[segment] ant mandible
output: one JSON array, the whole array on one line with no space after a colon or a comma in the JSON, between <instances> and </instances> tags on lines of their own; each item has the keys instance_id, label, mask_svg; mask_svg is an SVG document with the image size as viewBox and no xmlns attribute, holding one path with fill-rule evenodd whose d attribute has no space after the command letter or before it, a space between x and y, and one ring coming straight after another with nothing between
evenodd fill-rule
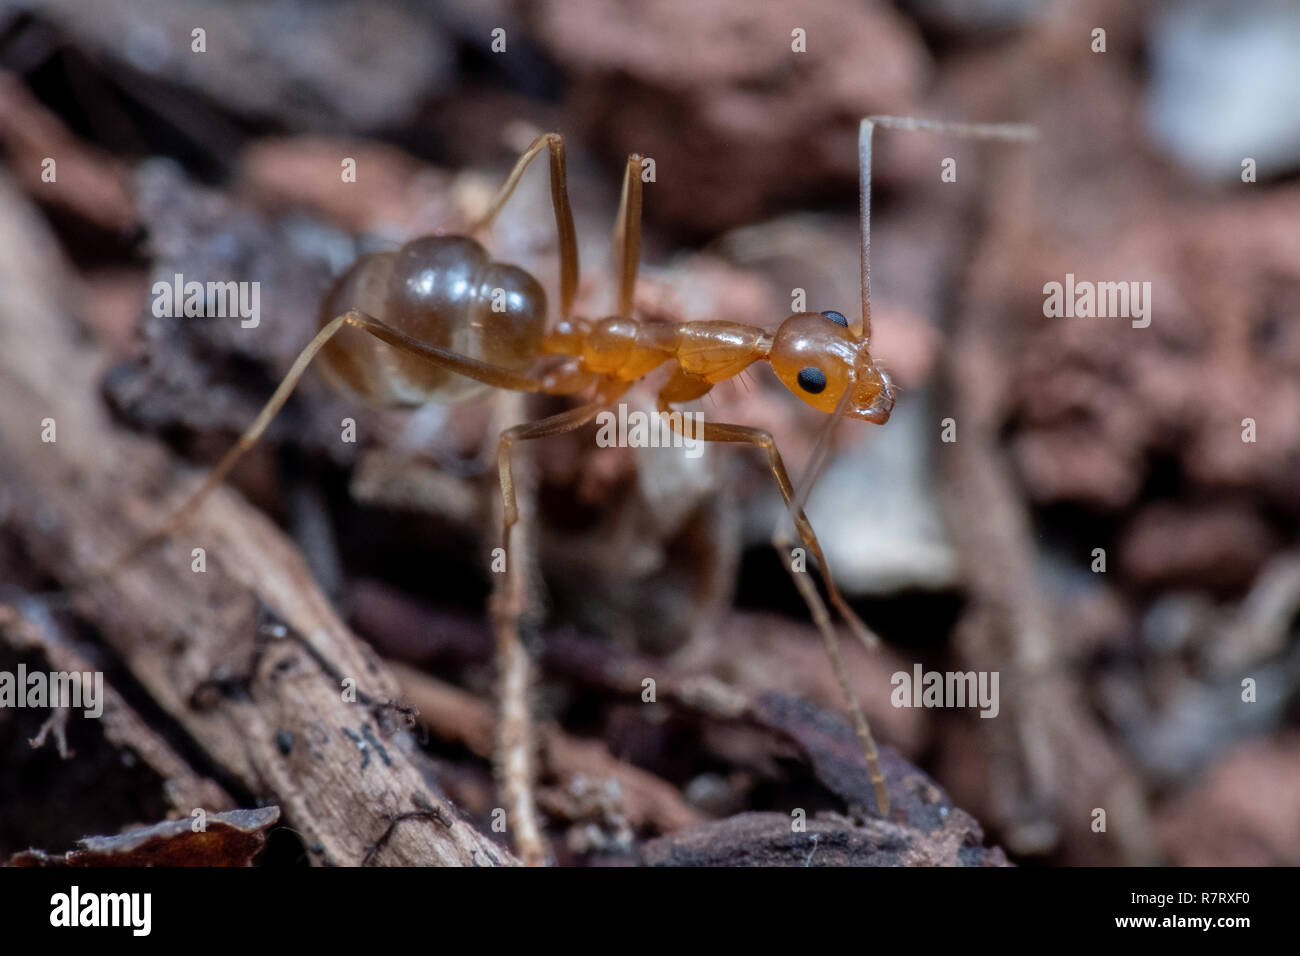
<instances>
[{"instance_id":1,"label":"ant mandible","mask_svg":"<svg viewBox=\"0 0 1300 956\"><path fill-rule=\"evenodd\" d=\"M488 208L466 235L435 235L413 239L396 250L364 255L337 281L323 304L320 329L299 355L258 416L195 492L154 532L114 563L114 568L175 530L258 440L317 356L334 386L370 402L395 406L462 402L489 387L559 396L592 392L589 402L540 420L513 426L499 434L498 455L507 574L514 574L510 553L511 529L519 519L509 451L515 443L563 434L584 427L642 377L667 364L672 372L659 391L657 406L669 425L680 432L684 416L668 414L674 404L695 400L755 363L765 361L794 396L833 417L818 442L798 494L769 431L737 424L704 423L698 441L748 444L763 450L802 543L816 560L829 599L856 636L870 650L879 642L840 594L803 506L826 451L831 426L842 416L883 425L896 401L893 383L870 352L870 190L872 133L875 126L986 139L1029 140L1034 128L1022 125L952 123L873 115L860 123L861 314L855 321L836 311L791 314L774 332L731 321L646 322L632 316L638 267L642 198L641 155L628 156L615 232L615 261L619 266L617 315L595 320L572 315L579 273L575 230L567 192L564 139L560 133L541 134L522 154ZM545 294L538 280L520 268L495 261L474 236L487 229L510 198L528 166L545 149L549 154L551 195L558 238L560 307L557 323L548 330ZM859 737L881 815L889 816L890 802L872 734L848 680L827 609L808 576L790 571L821 633ZM787 541L779 531L773 542L783 549Z\"/></svg>"}]
</instances>

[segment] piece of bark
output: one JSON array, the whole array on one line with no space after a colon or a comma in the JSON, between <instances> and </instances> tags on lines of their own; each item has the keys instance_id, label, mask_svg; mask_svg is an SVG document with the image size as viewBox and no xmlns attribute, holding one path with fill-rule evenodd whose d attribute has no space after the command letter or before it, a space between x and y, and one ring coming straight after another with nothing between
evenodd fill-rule
<instances>
[{"instance_id":1,"label":"piece of bark","mask_svg":"<svg viewBox=\"0 0 1300 956\"><path fill-rule=\"evenodd\" d=\"M928 833L882 820L869 820L860 825L837 814L821 814L801 824L805 829L796 831L792 815L764 812L742 814L650 841L641 849L644 864L656 866L1008 866L1001 849L984 847L972 841L961 814L942 829Z\"/></svg>"},{"instance_id":2,"label":"piece of bark","mask_svg":"<svg viewBox=\"0 0 1300 956\"><path fill-rule=\"evenodd\" d=\"M407 755L414 742L392 719L397 686L380 661L343 626L310 576L298 551L259 513L223 488L209 499L187 528L116 574L75 591L75 603L159 705L197 741L207 754L252 793L275 797L317 861L344 864L488 865L513 862L513 857L465 822L428 786ZM5 462L9 522L40 566L67 585L75 585L140 539L194 482L193 475L182 480L157 445L121 431L108 417L99 394L100 355L76 334L65 297L71 283L50 236L4 180L0 183L0 410L0 459ZM191 571L192 548L206 548L206 572ZM45 421L54 420L57 441L41 441ZM339 683L350 679L357 692L351 704Z\"/></svg>"},{"instance_id":3,"label":"piece of bark","mask_svg":"<svg viewBox=\"0 0 1300 956\"><path fill-rule=\"evenodd\" d=\"M236 803L217 781L199 775L160 735L153 730L113 687L105 683L102 715L98 720L105 737L115 748L133 753L158 774L163 782L164 797L177 813L187 817L198 807L210 813L235 809ZM96 670L95 666L66 641L13 608L0 605L0 638L18 651L36 651L44 656L52 670L83 673Z\"/></svg>"},{"instance_id":4,"label":"piece of bark","mask_svg":"<svg viewBox=\"0 0 1300 956\"><path fill-rule=\"evenodd\" d=\"M707 674L686 673L673 665L562 629L542 635L540 662L548 678L558 678L617 697L640 700L645 676L655 679L657 699L703 721L706 728L735 731L729 736L710 731L706 736L716 755L743 765L762 766L774 755L791 756L790 747L806 763L815 779L853 813L869 818L875 811L873 789L857 738L846 720L836 712L787 693L741 689ZM480 624L479 633L458 618L400 600L393 592L371 587L362 592L372 595L357 605L372 634L386 651L416 659L482 661L491 642ZM889 821L920 835L961 826L971 846L982 846L983 834L975 819L957 807L937 783L886 745L879 756L894 806ZM431 721L474 749L488 746L483 726L471 716L456 692L420 698L418 688L407 691L422 712L428 706ZM398 621L397 629L440 634L444 640L434 649L405 644L380 623ZM372 599L386 611L369 606Z\"/></svg>"},{"instance_id":5,"label":"piece of bark","mask_svg":"<svg viewBox=\"0 0 1300 956\"><path fill-rule=\"evenodd\" d=\"M276 805L255 809L238 809L207 816L202 829L196 830L192 819L170 820L110 836L91 836L78 840L78 848L65 853L51 853L35 848L12 855L7 865L23 867L251 866L265 845L269 828L279 820L280 812Z\"/></svg>"}]
</instances>

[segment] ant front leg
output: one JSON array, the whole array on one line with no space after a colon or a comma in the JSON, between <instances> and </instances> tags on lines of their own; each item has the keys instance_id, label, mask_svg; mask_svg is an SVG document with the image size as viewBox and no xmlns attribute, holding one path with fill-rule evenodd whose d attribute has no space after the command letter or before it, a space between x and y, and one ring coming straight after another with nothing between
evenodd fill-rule
<instances>
[{"instance_id":1,"label":"ant front leg","mask_svg":"<svg viewBox=\"0 0 1300 956\"><path fill-rule=\"evenodd\" d=\"M680 400L679 395L686 394L687 383L671 380L660 395L658 408L668 424L678 433L704 441L748 444L761 448L768 455L768 466L793 517L802 542L815 558L832 603L864 644L871 649L878 644L878 639L856 615L836 587L815 532L801 507L794 507L794 490L783 460L770 433L765 430L740 425L704 423L698 435L688 436L684 431L686 418L671 415L669 399ZM890 811L890 803L873 735L852 687L840 653L833 625L817 590L804 574L790 569L795 584L808 605L825 645L862 748L880 812L887 817Z\"/></svg>"}]
</instances>

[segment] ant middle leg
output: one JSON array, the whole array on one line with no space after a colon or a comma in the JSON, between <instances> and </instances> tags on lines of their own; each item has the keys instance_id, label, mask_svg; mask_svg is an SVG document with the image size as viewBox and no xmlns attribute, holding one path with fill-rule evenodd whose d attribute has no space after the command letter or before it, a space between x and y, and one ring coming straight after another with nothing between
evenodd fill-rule
<instances>
[{"instance_id":1,"label":"ant middle leg","mask_svg":"<svg viewBox=\"0 0 1300 956\"><path fill-rule=\"evenodd\" d=\"M878 646L878 639L858 617L840 593L833 580L818 538L802 507L793 507L794 490L782 457L770 433L761 429L732 424L704 423L696 438L703 441L750 444L767 452L769 470L777 482L786 505L790 510L801 540L816 561L832 603L858 638L871 650ZM840 653L833 623L813 582L804 574L787 565L796 586L808 607L821 634L862 748L880 812L888 817L890 804L874 738L850 681ZM685 437L683 421L672 417L669 403L661 392L658 409L670 426ZM675 388L679 384L671 381L665 389Z\"/></svg>"},{"instance_id":2,"label":"ant middle leg","mask_svg":"<svg viewBox=\"0 0 1300 956\"><path fill-rule=\"evenodd\" d=\"M579 265L575 227L568 195L564 140L558 132L539 135L520 157L484 214L469 227L469 234L474 235L489 227L513 193L528 166L544 148L549 150L550 164L550 187L559 247L560 299L560 318L570 318L579 278Z\"/></svg>"}]
</instances>

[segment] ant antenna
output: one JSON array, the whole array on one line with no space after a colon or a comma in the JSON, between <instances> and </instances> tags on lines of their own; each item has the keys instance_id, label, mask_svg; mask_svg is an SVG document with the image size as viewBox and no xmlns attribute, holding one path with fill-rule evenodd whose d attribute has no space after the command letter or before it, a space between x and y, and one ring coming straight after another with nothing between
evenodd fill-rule
<instances>
[{"instance_id":1,"label":"ant antenna","mask_svg":"<svg viewBox=\"0 0 1300 956\"><path fill-rule=\"evenodd\" d=\"M871 329L870 289L870 225L872 146L872 134L876 125L886 128L907 131L931 132L965 138L1026 142L1037 139L1037 128L1027 124L981 124L940 121L881 115L865 117L860 123L859 138L861 265L861 320L852 329L856 337L869 340Z\"/></svg>"}]
</instances>

